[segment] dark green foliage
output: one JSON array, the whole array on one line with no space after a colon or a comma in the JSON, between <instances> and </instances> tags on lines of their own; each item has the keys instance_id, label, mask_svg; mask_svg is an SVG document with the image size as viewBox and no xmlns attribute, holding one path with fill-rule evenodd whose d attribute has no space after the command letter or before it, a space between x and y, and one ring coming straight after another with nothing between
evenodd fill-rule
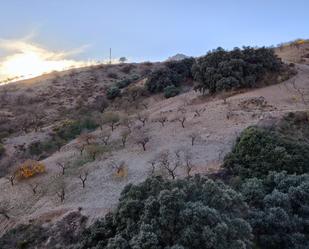
<instances>
[{"instance_id":1,"label":"dark green foliage","mask_svg":"<svg viewBox=\"0 0 309 249\"><path fill-rule=\"evenodd\" d=\"M0 126L0 142L4 139L10 136L10 134L14 132L13 128L3 127Z\"/></svg>"},{"instance_id":2,"label":"dark green foliage","mask_svg":"<svg viewBox=\"0 0 309 249\"><path fill-rule=\"evenodd\" d=\"M116 83L116 87L119 87L117 88L122 89L128 86L132 83L133 83L139 79L139 76L138 75L133 75L131 78L127 78L120 81Z\"/></svg>"},{"instance_id":3,"label":"dark green foliage","mask_svg":"<svg viewBox=\"0 0 309 249\"><path fill-rule=\"evenodd\" d=\"M113 86L108 89L106 95L107 93L107 98L113 100L111 99L115 99L115 98L120 96L121 94L121 92L119 88L115 86Z\"/></svg>"},{"instance_id":4,"label":"dark green foliage","mask_svg":"<svg viewBox=\"0 0 309 249\"><path fill-rule=\"evenodd\" d=\"M283 172L281 173L271 173L264 179L250 178L243 184L241 190L245 200L250 206L249 214L247 219L252 226L255 237L255 242L259 248L276 249L304 249L309 248L309 174L299 175L288 175Z\"/></svg>"},{"instance_id":5,"label":"dark green foliage","mask_svg":"<svg viewBox=\"0 0 309 249\"><path fill-rule=\"evenodd\" d=\"M94 119L91 117L85 117L78 120L69 120L64 122L59 126L53 129L54 135L53 133L53 137L58 137L63 140L68 141L73 139L77 137L82 131L86 130L90 131L96 129L98 126Z\"/></svg>"},{"instance_id":6,"label":"dark green foliage","mask_svg":"<svg viewBox=\"0 0 309 249\"><path fill-rule=\"evenodd\" d=\"M235 145L231 153L227 155L224 161L224 167L231 171L232 175L237 175L243 178L246 177L262 177L268 174L269 171L280 171L284 170L290 173L295 173L300 174L309 172L309 125L308 118L306 113L301 112L294 114L290 114L274 124L274 125L266 127L259 127L255 126L245 129L237 140Z\"/></svg>"},{"instance_id":7,"label":"dark green foliage","mask_svg":"<svg viewBox=\"0 0 309 249\"><path fill-rule=\"evenodd\" d=\"M71 212L62 219L52 224L43 224L45 225L33 224L31 223L26 225L22 224L16 226L18 227L6 232L0 239L0 249L35 249L33 248L41 249L60 249L73 249L78 241L83 230L85 229L87 218L83 216L78 212Z\"/></svg>"},{"instance_id":8,"label":"dark green foliage","mask_svg":"<svg viewBox=\"0 0 309 249\"><path fill-rule=\"evenodd\" d=\"M4 146L0 143L0 158L5 154L5 150Z\"/></svg>"},{"instance_id":9,"label":"dark green foliage","mask_svg":"<svg viewBox=\"0 0 309 249\"><path fill-rule=\"evenodd\" d=\"M207 249L232 248L230 249L250 248L251 229L248 223L242 217L247 211L247 207L239 194L220 182L216 182L197 176L194 178L170 181L159 178L150 178L137 186L131 185L126 186L121 195L119 204L114 213L108 215L102 220L98 221L87 230L83 237L80 248L125 249L182 249Z\"/></svg>"},{"instance_id":10,"label":"dark green foliage","mask_svg":"<svg viewBox=\"0 0 309 249\"><path fill-rule=\"evenodd\" d=\"M179 94L180 93L180 89L176 87L173 85L169 86L168 86L164 88L164 96L167 98L173 97Z\"/></svg>"},{"instance_id":11,"label":"dark green foliage","mask_svg":"<svg viewBox=\"0 0 309 249\"><path fill-rule=\"evenodd\" d=\"M37 141L30 143L28 147L28 152L29 150L30 155L41 155L44 151L43 145L40 141Z\"/></svg>"},{"instance_id":12,"label":"dark green foliage","mask_svg":"<svg viewBox=\"0 0 309 249\"><path fill-rule=\"evenodd\" d=\"M41 160L47 157L51 154L58 150L64 145L71 140L74 139L84 131L91 131L97 128L98 125L93 118L87 116L83 118L78 120L68 120L64 122L60 125L54 128L48 139L43 141L35 141L30 144L27 149L28 153L33 156L39 156L40 161Z\"/></svg>"},{"instance_id":13,"label":"dark green foliage","mask_svg":"<svg viewBox=\"0 0 309 249\"><path fill-rule=\"evenodd\" d=\"M152 93L156 93L161 92L165 89L164 88L170 85L178 86L180 85L181 77L173 72L173 71L167 68L160 68L162 69L158 69L150 74L146 82L146 89Z\"/></svg>"},{"instance_id":14,"label":"dark green foliage","mask_svg":"<svg viewBox=\"0 0 309 249\"><path fill-rule=\"evenodd\" d=\"M191 68L194 62L194 58L189 58L180 61L176 61L166 62L164 68L161 68L156 70L150 74L147 80L146 85L147 90L148 90L152 93L156 93L161 92L168 86L174 85L176 87L180 86L182 82L191 77Z\"/></svg>"},{"instance_id":15,"label":"dark green foliage","mask_svg":"<svg viewBox=\"0 0 309 249\"><path fill-rule=\"evenodd\" d=\"M116 87L119 87L117 88L122 89L130 85L133 81L130 79L126 79L122 80L116 83Z\"/></svg>"},{"instance_id":16,"label":"dark green foliage","mask_svg":"<svg viewBox=\"0 0 309 249\"><path fill-rule=\"evenodd\" d=\"M192 58L188 58L178 61L169 61L165 63L167 67L175 73L181 76L181 78L185 79L188 78L192 78L191 68L195 62L195 59L191 57Z\"/></svg>"},{"instance_id":17,"label":"dark green foliage","mask_svg":"<svg viewBox=\"0 0 309 249\"><path fill-rule=\"evenodd\" d=\"M195 89L204 93L208 90L211 94L219 91L242 88L250 88L257 87L264 78L267 73L279 72L282 66L281 61L277 58L272 49L264 48L265 47L256 49L248 47L244 47L243 49L236 48L231 51L226 51L221 48L219 48L210 52L205 56L198 58L196 63L192 66L192 74L195 80L199 82Z\"/></svg>"},{"instance_id":18,"label":"dark green foliage","mask_svg":"<svg viewBox=\"0 0 309 249\"><path fill-rule=\"evenodd\" d=\"M31 225L21 225L11 230L2 237L0 239L0 248L3 249L30 249L35 247L33 246L38 244L42 241L47 240L47 236L46 231L45 229L39 226Z\"/></svg>"}]
</instances>

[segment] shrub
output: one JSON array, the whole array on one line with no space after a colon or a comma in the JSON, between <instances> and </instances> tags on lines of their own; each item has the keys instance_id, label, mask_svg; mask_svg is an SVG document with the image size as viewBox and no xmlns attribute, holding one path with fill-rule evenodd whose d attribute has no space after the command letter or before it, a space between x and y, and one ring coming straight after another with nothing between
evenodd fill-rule
<instances>
[{"instance_id":1,"label":"shrub","mask_svg":"<svg viewBox=\"0 0 309 249\"><path fill-rule=\"evenodd\" d=\"M0 158L5 154L5 150L4 146L0 143Z\"/></svg>"},{"instance_id":2,"label":"shrub","mask_svg":"<svg viewBox=\"0 0 309 249\"><path fill-rule=\"evenodd\" d=\"M121 92L119 88L115 86L110 87L107 91L107 98L113 100L111 99L115 99L115 98L120 96L121 94Z\"/></svg>"},{"instance_id":3,"label":"shrub","mask_svg":"<svg viewBox=\"0 0 309 249\"><path fill-rule=\"evenodd\" d=\"M188 78L192 78L191 68L195 62L195 59L193 58L185 58L185 59L177 61L170 61L166 62L166 64L167 68L171 69L173 72L181 76L183 79Z\"/></svg>"},{"instance_id":4,"label":"shrub","mask_svg":"<svg viewBox=\"0 0 309 249\"><path fill-rule=\"evenodd\" d=\"M43 141L35 141L29 144L27 151L31 156L38 156L41 160L58 150L70 140L74 139L84 131L92 131L98 127L98 123L91 117L87 116L83 118L78 120L65 120L59 125L53 128L53 132L51 133L49 138Z\"/></svg>"},{"instance_id":5,"label":"shrub","mask_svg":"<svg viewBox=\"0 0 309 249\"><path fill-rule=\"evenodd\" d=\"M191 69L193 62L194 64L194 60L193 58L189 58L179 61L173 61L165 63L165 67L156 70L151 73L150 74L146 82L146 87L151 93L155 93L162 92L167 86L174 85L175 87L180 86L181 83L186 80L186 79L191 77Z\"/></svg>"},{"instance_id":6,"label":"shrub","mask_svg":"<svg viewBox=\"0 0 309 249\"><path fill-rule=\"evenodd\" d=\"M164 96L167 98L173 97L179 94L180 93L180 89L176 87L173 85L169 86L168 86L164 88Z\"/></svg>"},{"instance_id":7,"label":"shrub","mask_svg":"<svg viewBox=\"0 0 309 249\"><path fill-rule=\"evenodd\" d=\"M80 248L124 248L128 249L139 248L155 249L176 248L198 249L211 248L217 249L222 248L250 248L251 227L242 217L242 213L246 211L246 205L242 200L240 195L222 183L196 176L195 178L171 181L160 178L151 178L136 186L132 185L126 186L121 195L119 204L115 212L110 214L87 229L83 236Z\"/></svg>"},{"instance_id":8,"label":"shrub","mask_svg":"<svg viewBox=\"0 0 309 249\"><path fill-rule=\"evenodd\" d=\"M54 138L58 137L66 142L75 138L84 130L93 130L98 127L98 125L93 118L87 116L83 118L78 120L67 120L63 122L58 126L53 129L54 134L53 135Z\"/></svg>"},{"instance_id":9,"label":"shrub","mask_svg":"<svg viewBox=\"0 0 309 249\"><path fill-rule=\"evenodd\" d=\"M109 72L107 76L110 78L114 79L118 79L118 75L116 73L110 72L110 74Z\"/></svg>"},{"instance_id":10,"label":"shrub","mask_svg":"<svg viewBox=\"0 0 309 249\"><path fill-rule=\"evenodd\" d=\"M17 249L50 248L60 248L71 249L75 248L75 244L80 237L82 232L86 225L87 218L76 211L73 211L66 215L61 219L51 224L46 223L42 224L35 222L28 224L19 224L12 229L8 231L2 236L0 238L0 249Z\"/></svg>"},{"instance_id":11,"label":"shrub","mask_svg":"<svg viewBox=\"0 0 309 249\"><path fill-rule=\"evenodd\" d=\"M284 170L290 173L295 173L300 174L309 172L309 126L306 113L301 113L293 114L294 113L288 115L281 120L270 127L259 127L255 126L245 129L237 140L235 145L231 153L227 155L224 161L224 167L230 170L232 174L242 177L262 177L268 174L269 171L280 171Z\"/></svg>"},{"instance_id":12,"label":"shrub","mask_svg":"<svg viewBox=\"0 0 309 249\"><path fill-rule=\"evenodd\" d=\"M241 190L245 200L251 206L247 220L251 225L255 236L254 240L257 248L278 249L302 249L309 248L309 218L308 214L309 206L309 174L299 175L288 175L285 173L271 173L264 179L250 178L243 184Z\"/></svg>"},{"instance_id":13,"label":"shrub","mask_svg":"<svg viewBox=\"0 0 309 249\"><path fill-rule=\"evenodd\" d=\"M128 73L132 72L130 71L136 67L132 64L128 64L124 66L120 69L123 73L130 74Z\"/></svg>"},{"instance_id":14,"label":"shrub","mask_svg":"<svg viewBox=\"0 0 309 249\"><path fill-rule=\"evenodd\" d=\"M105 124L110 126L113 132L114 130L116 125L119 123L120 119L120 115L118 113L110 112L105 112L104 114L103 112L102 118L102 122L103 126Z\"/></svg>"},{"instance_id":15,"label":"shrub","mask_svg":"<svg viewBox=\"0 0 309 249\"><path fill-rule=\"evenodd\" d=\"M41 174L45 172L46 170L45 165L41 162L33 160L26 160L18 169L16 173L17 173L17 175L20 179L24 179L32 177L38 174Z\"/></svg>"},{"instance_id":16,"label":"shrub","mask_svg":"<svg viewBox=\"0 0 309 249\"><path fill-rule=\"evenodd\" d=\"M28 150L30 155L34 155L36 156L41 155L44 151L43 145L42 142L38 141L33 141L35 142L30 143L28 147Z\"/></svg>"},{"instance_id":17,"label":"shrub","mask_svg":"<svg viewBox=\"0 0 309 249\"><path fill-rule=\"evenodd\" d=\"M29 249L34 247L32 246L38 244L42 241L46 241L48 238L45 228L37 225L30 224L26 225L22 224L13 229L8 232L2 237L0 239L0 248L3 249L10 249L14 248L19 249Z\"/></svg>"},{"instance_id":18,"label":"shrub","mask_svg":"<svg viewBox=\"0 0 309 249\"><path fill-rule=\"evenodd\" d=\"M167 68L162 68L156 70L150 74L146 82L146 87L149 92L154 93L163 92L164 88L170 85L179 86L180 81L181 79L178 75L173 73L173 71Z\"/></svg>"},{"instance_id":19,"label":"shrub","mask_svg":"<svg viewBox=\"0 0 309 249\"><path fill-rule=\"evenodd\" d=\"M123 80L122 80L116 83L116 87L119 87L117 88L122 89L128 86L132 83L132 80L130 79L125 79Z\"/></svg>"},{"instance_id":20,"label":"shrub","mask_svg":"<svg viewBox=\"0 0 309 249\"><path fill-rule=\"evenodd\" d=\"M127 78L120 81L116 83L116 87L118 87L120 89L126 88L128 86L132 83L136 81L140 78L139 76L135 74L135 76L134 74L131 78Z\"/></svg>"},{"instance_id":21,"label":"shrub","mask_svg":"<svg viewBox=\"0 0 309 249\"><path fill-rule=\"evenodd\" d=\"M264 48L256 48L245 47L242 49L236 48L231 51L226 51L221 48L219 48L210 52L206 55L197 59L197 61L192 68L192 74L194 78L198 83L195 88L195 89L204 93L208 91L212 94L224 90L243 88L250 88L257 87L265 77L267 73L279 72L282 68L282 64L281 60L277 58L272 49Z\"/></svg>"}]
</instances>

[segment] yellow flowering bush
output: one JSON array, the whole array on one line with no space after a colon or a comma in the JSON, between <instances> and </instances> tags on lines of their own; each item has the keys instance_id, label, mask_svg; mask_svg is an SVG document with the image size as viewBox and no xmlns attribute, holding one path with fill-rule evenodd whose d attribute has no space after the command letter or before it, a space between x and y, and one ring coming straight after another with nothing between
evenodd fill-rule
<instances>
[{"instance_id":1,"label":"yellow flowering bush","mask_svg":"<svg viewBox=\"0 0 309 249\"><path fill-rule=\"evenodd\" d=\"M17 174L19 178L24 179L32 177L38 174L42 174L42 173L46 172L46 170L45 165L41 162L34 160L26 160L19 168Z\"/></svg>"}]
</instances>

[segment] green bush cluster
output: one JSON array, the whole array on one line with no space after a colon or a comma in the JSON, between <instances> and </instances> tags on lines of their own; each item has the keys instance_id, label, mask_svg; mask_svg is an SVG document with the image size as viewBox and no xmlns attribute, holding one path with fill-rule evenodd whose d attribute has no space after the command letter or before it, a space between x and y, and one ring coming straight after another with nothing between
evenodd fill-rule
<instances>
[{"instance_id":1,"label":"green bush cluster","mask_svg":"<svg viewBox=\"0 0 309 249\"><path fill-rule=\"evenodd\" d=\"M193 178L178 180L165 180L161 178L150 178L138 185L128 185L123 191L120 198L120 202L115 212L109 214L104 219L97 222L85 231L81 244L78 248L126 249L207 249L232 248L230 249L250 248L251 226L243 219L243 215L247 210L247 205L243 202L241 195L222 183L197 176Z\"/></svg>"},{"instance_id":2,"label":"green bush cluster","mask_svg":"<svg viewBox=\"0 0 309 249\"><path fill-rule=\"evenodd\" d=\"M254 177L262 177L268 174L269 171L285 171L289 173L295 173L300 174L309 172L309 124L306 113L302 112L294 114L292 113L285 117L279 122L270 127L261 127L255 126L245 129L237 140L235 145L231 152L226 156L223 166L229 170L233 174L243 178Z\"/></svg>"},{"instance_id":3,"label":"green bush cluster","mask_svg":"<svg viewBox=\"0 0 309 249\"><path fill-rule=\"evenodd\" d=\"M281 60L277 58L273 50L265 47L259 48L243 47L243 49L236 48L231 51L226 51L221 48L219 48L210 52L206 55L197 59L196 63L192 66L192 74L195 80L198 82L195 89L204 93L208 91L212 94L220 91L243 88L250 88L257 87L264 78L267 73L279 72L282 66Z\"/></svg>"},{"instance_id":4,"label":"green bush cluster","mask_svg":"<svg viewBox=\"0 0 309 249\"><path fill-rule=\"evenodd\" d=\"M67 141L71 140L77 137L82 131L87 130L91 130L89 131L96 129L98 126L94 119L93 118L89 116L90 117L86 117L76 120L68 120L64 122L60 125L53 129L54 135L55 136Z\"/></svg>"},{"instance_id":5,"label":"green bush cluster","mask_svg":"<svg viewBox=\"0 0 309 249\"><path fill-rule=\"evenodd\" d=\"M128 86L132 83L138 80L139 78L139 76L138 75L134 75L130 78L127 78L117 82L116 84L116 88L117 87L120 89L126 88Z\"/></svg>"},{"instance_id":6,"label":"green bush cluster","mask_svg":"<svg viewBox=\"0 0 309 249\"><path fill-rule=\"evenodd\" d=\"M244 130L238 139L231 153L225 158L223 166L229 170L233 177L230 182L239 190L249 207L248 215L246 219L250 224L253 230L254 238L254 242L256 248L279 249L302 249L309 248L309 174L309 123L308 113L304 112L297 112L288 114L279 120L270 120L257 126L250 127Z\"/></svg>"},{"instance_id":7,"label":"green bush cluster","mask_svg":"<svg viewBox=\"0 0 309 249\"><path fill-rule=\"evenodd\" d=\"M117 86L113 86L111 87L107 90L107 91L106 95L108 99L112 100L116 98L117 97L121 96L121 91Z\"/></svg>"},{"instance_id":8,"label":"green bush cluster","mask_svg":"<svg viewBox=\"0 0 309 249\"><path fill-rule=\"evenodd\" d=\"M241 185L241 192L245 200L250 207L247 219L253 230L254 238L254 242L258 248L277 249L304 249L309 248L309 174L297 175L289 175L285 172L277 173L273 172L263 179L255 178L248 179Z\"/></svg>"},{"instance_id":9,"label":"green bush cluster","mask_svg":"<svg viewBox=\"0 0 309 249\"><path fill-rule=\"evenodd\" d=\"M152 93L156 93L163 92L163 91L166 87L171 86L179 87L186 79L191 77L191 68L194 62L194 58L190 58L179 61L176 61L166 62L164 67L156 70L151 73L150 74L146 82L146 89Z\"/></svg>"},{"instance_id":10,"label":"green bush cluster","mask_svg":"<svg viewBox=\"0 0 309 249\"><path fill-rule=\"evenodd\" d=\"M174 86L175 85L171 85L164 88L164 96L167 98L173 97L178 95L180 93L180 89L179 88Z\"/></svg>"},{"instance_id":11,"label":"green bush cluster","mask_svg":"<svg viewBox=\"0 0 309 249\"><path fill-rule=\"evenodd\" d=\"M46 233L46 229L40 226L30 224L28 225L23 225L23 224L11 230L2 237L0 239L0 248L3 249L29 249L35 247L34 245L41 243L41 241L45 241L49 238L48 237Z\"/></svg>"},{"instance_id":12,"label":"green bush cluster","mask_svg":"<svg viewBox=\"0 0 309 249\"><path fill-rule=\"evenodd\" d=\"M58 150L69 141L76 138L79 135L85 130L91 131L97 128L98 126L97 122L91 117L86 117L76 120L67 120L61 123L61 124L54 128L52 133L50 134L50 138L45 141L37 141L33 142L29 145L27 149L30 155L40 156L40 159L44 158L48 156L52 153Z\"/></svg>"},{"instance_id":13,"label":"green bush cluster","mask_svg":"<svg viewBox=\"0 0 309 249\"><path fill-rule=\"evenodd\" d=\"M41 249L61 249L74 249L75 245L78 241L82 232L86 225L87 218L79 212L72 211L60 220L51 224L46 223L44 224L40 224L36 222L29 222L29 224L19 224L9 231L4 234L0 239L0 249L32 249L36 248Z\"/></svg>"}]
</instances>

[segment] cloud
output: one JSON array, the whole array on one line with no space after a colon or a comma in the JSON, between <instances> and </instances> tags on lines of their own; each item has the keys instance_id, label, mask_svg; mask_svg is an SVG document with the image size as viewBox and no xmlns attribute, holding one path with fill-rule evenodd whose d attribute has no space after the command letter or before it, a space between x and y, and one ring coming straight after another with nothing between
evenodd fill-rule
<instances>
[{"instance_id":1,"label":"cloud","mask_svg":"<svg viewBox=\"0 0 309 249\"><path fill-rule=\"evenodd\" d=\"M5 54L0 60L0 82L10 78L26 78L33 77L56 70L63 70L74 67L80 67L95 64L97 63L94 61L83 61L71 59L72 56L82 53L89 47L89 45L85 45L76 49L68 51L51 51L39 45L32 42L34 35L33 33L21 39L13 39L9 40L5 39L0 39L0 51Z\"/></svg>"}]
</instances>

